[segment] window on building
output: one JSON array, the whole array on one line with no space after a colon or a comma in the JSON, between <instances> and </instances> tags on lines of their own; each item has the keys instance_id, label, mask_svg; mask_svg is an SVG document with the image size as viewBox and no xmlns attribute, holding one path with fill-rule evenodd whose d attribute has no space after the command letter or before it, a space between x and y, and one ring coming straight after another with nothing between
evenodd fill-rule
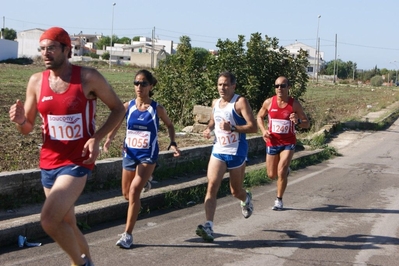
<instances>
[{"instance_id":1,"label":"window on building","mask_svg":"<svg viewBox=\"0 0 399 266\"><path fill-rule=\"evenodd\" d=\"M313 67L307 67L307 72L313 72Z\"/></svg>"}]
</instances>

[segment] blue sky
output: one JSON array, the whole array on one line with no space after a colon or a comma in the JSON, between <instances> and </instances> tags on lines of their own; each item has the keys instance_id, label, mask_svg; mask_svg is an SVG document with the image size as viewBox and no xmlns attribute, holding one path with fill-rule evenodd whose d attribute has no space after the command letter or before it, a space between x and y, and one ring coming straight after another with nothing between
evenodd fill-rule
<instances>
[{"instance_id":1,"label":"blue sky","mask_svg":"<svg viewBox=\"0 0 399 266\"><path fill-rule=\"evenodd\" d=\"M155 36L161 39L168 39L178 42L181 35L188 35L191 39L192 46L214 49L218 39L236 41L239 34L249 41L251 34L256 32L278 38L280 45L287 45L297 41L315 47L317 35L320 39L320 49L325 55L325 60L329 61L335 59L335 38L337 34L337 52L339 60L356 62L359 69L371 69L375 67L393 69L399 68L399 22L397 18L399 13L399 0L376 0L335 0L331 1L313 0L249 0L245 1L231 0L227 1L217 0L173 0L165 1L153 0L149 1L121 0L110 1L105 0L59 1L37 0L9 0L0 2L1 25L19 31L35 28L63 27L71 34L77 34L81 31L87 34L98 34L111 35L111 28L118 37L150 36L155 27Z\"/></svg>"}]
</instances>

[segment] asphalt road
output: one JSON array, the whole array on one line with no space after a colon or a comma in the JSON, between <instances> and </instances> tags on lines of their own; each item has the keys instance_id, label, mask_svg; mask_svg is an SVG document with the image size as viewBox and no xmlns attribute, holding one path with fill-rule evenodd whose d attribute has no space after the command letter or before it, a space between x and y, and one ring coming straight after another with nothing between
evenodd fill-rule
<instances>
[{"instance_id":1,"label":"asphalt road","mask_svg":"<svg viewBox=\"0 0 399 266\"><path fill-rule=\"evenodd\" d=\"M145 218L139 220L134 231L134 248L130 250L120 249L114 245L124 228L124 220L101 225L85 232L96 265L174 265L226 265L296 265L398 265L399 257L399 120L384 132L362 132L352 131L343 133L331 143L342 155L326 162L291 173L284 199L285 211L271 211L275 195L275 183L253 189L255 213L247 220L242 217L238 201L230 196L218 200L214 229L216 238L214 243L205 243L195 235L196 226L205 221L203 205L199 204L185 209L163 212L154 212ZM0 249L0 265L69 265L69 260L62 250L49 239L43 239L42 247Z\"/></svg>"}]
</instances>

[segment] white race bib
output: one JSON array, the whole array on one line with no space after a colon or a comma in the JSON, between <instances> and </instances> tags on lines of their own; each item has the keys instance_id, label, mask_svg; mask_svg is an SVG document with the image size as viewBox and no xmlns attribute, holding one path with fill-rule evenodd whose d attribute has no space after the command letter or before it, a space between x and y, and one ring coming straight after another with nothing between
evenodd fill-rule
<instances>
[{"instance_id":1,"label":"white race bib","mask_svg":"<svg viewBox=\"0 0 399 266\"><path fill-rule=\"evenodd\" d=\"M285 134L289 133L289 130L291 125L291 121L289 120L276 119L272 119L272 121L271 126L272 124L271 131L272 133L281 134Z\"/></svg>"},{"instance_id":2,"label":"white race bib","mask_svg":"<svg viewBox=\"0 0 399 266\"><path fill-rule=\"evenodd\" d=\"M151 132L149 131L144 131L130 130L128 129L126 133L126 137L125 142L128 148L141 149L148 149L150 145L149 145L151 137Z\"/></svg>"},{"instance_id":3,"label":"white race bib","mask_svg":"<svg viewBox=\"0 0 399 266\"><path fill-rule=\"evenodd\" d=\"M239 134L237 132L225 133L225 131L221 131L217 133L217 140L221 147L222 146L226 146L233 145L236 143L238 143Z\"/></svg>"},{"instance_id":4,"label":"white race bib","mask_svg":"<svg viewBox=\"0 0 399 266\"><path fill-rule=\"evenodd\" d=\"M49 133L52 140L60 140L67 141L81 139L83 136L83 130L82 132L83 127L82 114L71 114L69 115L47 115L49 129Z\"/></svg>"}]
</instances>

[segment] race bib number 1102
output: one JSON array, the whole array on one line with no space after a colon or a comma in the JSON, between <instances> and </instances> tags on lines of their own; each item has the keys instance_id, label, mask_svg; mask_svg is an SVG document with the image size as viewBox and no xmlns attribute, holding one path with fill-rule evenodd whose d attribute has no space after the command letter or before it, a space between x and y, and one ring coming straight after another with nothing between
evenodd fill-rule
<instances>
[{"instance_id":1,"label":"race bib number 1102","mask_svg":"<svg viewBox=\"0 0 399 266\"><path fill-rule=\"evenodd\" d=\"M83 137L82 128L83 128L82 115L80 114L71 114L69 115L48 115L48 119L49 133L52 140L63 140L67 141L79 139Z\"/></svg>"}]
</instances>

